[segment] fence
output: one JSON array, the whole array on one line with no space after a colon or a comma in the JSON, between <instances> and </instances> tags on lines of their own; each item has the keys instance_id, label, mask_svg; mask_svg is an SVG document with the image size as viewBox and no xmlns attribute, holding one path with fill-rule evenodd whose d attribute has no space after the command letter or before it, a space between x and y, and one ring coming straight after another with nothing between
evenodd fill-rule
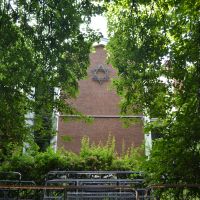
<instances>
[{"instance_id":1,"label":"fence","mask_svg":"<svg viewBox=\"0 0 200 200\"><path fill-rule=\"evenodd\" d=\"M64 196L71 200L72 199L126 199L124 200L138 199L138 193L134 186L138 186L142 184L144 180L142 177L142 173L138 172L126 171L52 171L47 174L46 181L46 186L68 186L68 190L67 194L59 196L61 197ZM49 191L45 193L45 198L51 198L56 192Z\"/></svg>"},{"instance_id":2,"label":"fence","mask_svg":"<svg viewBox=\"0 0 200 200\"><path fill-rule=\"evenodd\" d=\"M144 179L142 179L142 173L126 171L96 171L98 172L90 171L52 171L47 174L45 182L45 186L38 186L32 181L22 181L19 173L14 173L12 174L18 177L14 179L4 179L0 180L0 200L82 200L80 199L87 200L95 199L104 200L108 199L113 200L117 200L121 199L128 200L173 200L177 199L184 200L200 200L199 196L200 185L196 184L180 185L153 185L148 187L144 187ZM194 194L190 193L191 187ZM197 193L194 192L196 189Z\"/></svg>"}]
</instances>

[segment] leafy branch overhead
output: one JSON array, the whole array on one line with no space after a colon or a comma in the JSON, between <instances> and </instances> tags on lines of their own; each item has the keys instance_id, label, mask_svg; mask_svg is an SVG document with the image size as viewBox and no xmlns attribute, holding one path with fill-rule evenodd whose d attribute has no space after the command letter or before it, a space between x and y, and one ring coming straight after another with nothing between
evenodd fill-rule
<instances>
[{"instance_id":1,"label":"leafy branch overhead","mask_svg":"<svg viewBox=\"0 0 200 200\"><path fill-rule=\"evenodd\" d=\"M88 1L83 0L79 1L66 0L60 1L42 1L38 0L28 1L13 1L3 0L0 4L0 104L0 130L1 138L5 138L0 144L4 146L2 150L5 154L7 147L2 143L22 143L29 132L28 128L25 123L25 115L29 112L34 112L38 118L51 120L52 113L55 108L60 111L71 112L75 112L69 105L65 107L64 100L54 98L54 88L58 87L69 97L76 95L78 87L77 81L84 77L89 63L89 55L91 44L100 37L92 30L88 26L91 16L101 12L99 5L95 5ZM83 24L87 28L84 32L80 29ZM44 122L41 126L46 126Z\"/></svg>"},{"instance_id":2,"label":"leafy branch overhead","mask_svg":"<svg viewBox=\"0 0 200 200\"><path fill-rule=\"evenodd\" d=\"M198 1L186 0L181 1L161 0L150 0L146 1L140 0L135 1L125 0L111 1L106 4L108 12L107 11L108 26L110 38L108 49L111 63L118 69L119 77L115 82L118 93L122 98L122 112L126 112L143 113L151 118L158 118L157 123L148 124L149 129L153 134L157 130L162 137L154 142L151 156L146 165L153 178L151 180L161 181L160 178L165 174L165 182L198 182L199 178L198 174L200 163L200 151L199 147L200 143L200 92L200 10L200 4Z\"/></svg>"}]
</instances>

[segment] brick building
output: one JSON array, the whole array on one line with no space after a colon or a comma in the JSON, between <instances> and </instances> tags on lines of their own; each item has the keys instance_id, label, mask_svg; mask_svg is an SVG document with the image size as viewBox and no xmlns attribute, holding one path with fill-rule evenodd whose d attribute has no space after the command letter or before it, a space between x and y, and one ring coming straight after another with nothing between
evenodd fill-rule
<instances>
[{"instance_id":1,"label":"brick building","mask_svg":"<svg viewBox=\"0 0 200 200\"><path fill-rule=\"evenodd\" d=\"M123 124L122 119L120 119L120 110L119 105L120 99L114 90L110 88L112 78L116 77L117 74L115 69L112 68L112 66L107 64L106 59L107 55L103 45L98 45L94 47L96 51L90 54L90 66L88 69L88 77L84 80L79 81L79 94L76 99L72 100L72 104L77 108L77 110L87 115L95 117L93 123L88 124L82 121L71 120L64 122L61 114L58 121L58 126L57 147L59 148L63 147L68 150L75 152L79 152L80 148L81 140L83 136L88 136L91 142L95 142L97 144L100 142L105 144L107 140L109 135L114 136L116 141L116 149L120 154L123 145L126 149L132 145L136 146L140 146L144 139L143 128L142 122L131 126L126 129ZM66 137L71 139L69 141L65 139ZM67 116L71 119L73 117Z\"/></svg>"}]
</instances>

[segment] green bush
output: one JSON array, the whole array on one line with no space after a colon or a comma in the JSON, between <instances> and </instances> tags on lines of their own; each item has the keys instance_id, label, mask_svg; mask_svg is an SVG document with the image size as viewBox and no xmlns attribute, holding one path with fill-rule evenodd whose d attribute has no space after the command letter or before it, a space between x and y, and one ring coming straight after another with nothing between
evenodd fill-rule
<instances>
[{"instance_id":1,"label":"green bush","mask_svg":"<svg viewBox=\"0 0 200 200\"><path fill-rule=\"evenodd\" d=\"M80 157L84 159L85 161L85 170L109 170L110 167L112 163L116 156L115 147L115 140L109 136L108 139L107 143L106 145L102 145L101 143L97 145L93 144L90 145L89 138L86 137L82 139L80 154Z\"/></svg>"},{"instance_id":2,"label":"green bush","mask_svg":"<svg viewBox=\"0 0 200 200\"><path fill-rule=\"evenodd\" d=\"M99 145L90 144L89 138L84 137L82 140L80 154L76 154L69 151L60 150L56 152L51 148L48 148L45 152L41 152L30 150L24 153L20 150L16 152L9 158L5 162L0 165L0 171L16 171L22 173L22 180L34 180L38 184L43 184L45 179L45 175L52 170L115 170L135 170L139 167L141 160L141 154L137 150L133 149L126 152L122 155L118 155L115 151L115 141L113 137L109 137L106 145L98 144Z\"/></svg>"}]
</instances>

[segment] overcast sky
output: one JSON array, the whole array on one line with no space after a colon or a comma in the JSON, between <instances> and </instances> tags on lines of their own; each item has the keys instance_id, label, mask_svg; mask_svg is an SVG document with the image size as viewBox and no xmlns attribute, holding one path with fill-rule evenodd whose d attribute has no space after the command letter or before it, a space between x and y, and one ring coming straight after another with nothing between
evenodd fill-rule
<instances>
[{"instance_id":1,"label":"overcast sky","mask_svg":"<svg viewBox=\"0 0 200 200\"><path fill-rule=\"evenodd\" d=\"M107 28L107 25L106 18L102 16L95 16L97 17L93 17L91 23L91 28L93 28L93 29L101 32L105 38L109 37L107 35L107 30L106 32Z\"/></svg>"}]
</instances>

